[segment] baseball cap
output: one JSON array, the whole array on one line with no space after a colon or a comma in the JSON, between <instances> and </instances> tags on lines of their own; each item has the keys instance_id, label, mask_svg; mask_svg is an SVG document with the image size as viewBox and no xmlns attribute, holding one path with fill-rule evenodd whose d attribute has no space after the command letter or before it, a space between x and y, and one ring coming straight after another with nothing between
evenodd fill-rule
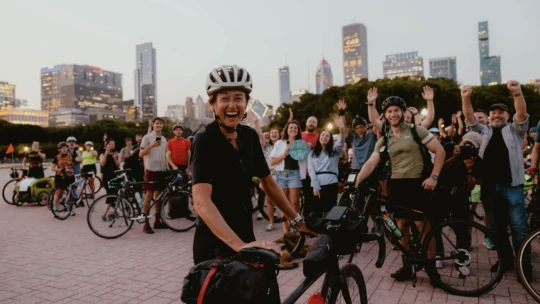
<instances>
[{"instance_id":1,"label":"baseball cap","mask_svg":"<svg viewBox=\"0 0 540 304\"><path fill-rule=\"evenodd\" d=\"M497 103L492 105L491 106L489 110L491 111L495 109L499 109L504 111L509 112L509 110L507 106L505 104L501 103Z\"/></svg>"},{"instance_id":2,"label":"baseball cap","mask_svg":"<svg viewBox=\"0 0 540 304\"><path fill-rule=\"evenodd\" d=\"M477 149L481 146L482 142L482 137L479 133L472 131L467 133L462 137L463 142L464 141L465 141L469 142L474 145Z\"/></svg>"}]
</instances>

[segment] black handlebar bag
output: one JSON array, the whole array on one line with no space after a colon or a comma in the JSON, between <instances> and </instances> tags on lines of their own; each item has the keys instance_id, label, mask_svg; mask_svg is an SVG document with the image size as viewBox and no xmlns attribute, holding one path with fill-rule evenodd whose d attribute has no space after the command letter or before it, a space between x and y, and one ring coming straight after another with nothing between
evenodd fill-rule
<instances>
[{"instance_id":1,"label":"black handlebar bag","mask_svg":"<svg viewBox=\"0 0 540 304\"><path fill-rule=\"evenodd\" d=\"M193 304L233 303L244 304L260 303L265 304L275 304L280 303L279 288L277 280L276 269L273 265L269 266L262 264L257 264L240 261L224 259L213 259L200 263L191 269L189 273L184 280L184 285L182 289L181 299L184 303Z\"/></svg>"}]
</instances>

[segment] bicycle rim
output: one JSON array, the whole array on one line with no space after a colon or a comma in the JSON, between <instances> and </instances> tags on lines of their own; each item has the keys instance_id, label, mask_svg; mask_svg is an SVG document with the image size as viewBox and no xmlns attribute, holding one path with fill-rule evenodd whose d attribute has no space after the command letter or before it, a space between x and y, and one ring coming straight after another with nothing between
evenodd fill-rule
<instances>
[{"instance_id":1,"label":"bicycle rim","mask_svg":"<svg viewBox=\"0 0 540 304\"><path fill-rule=\"evenodd\" d=\"M540 228L539 228L528 235L523 242L518 252L516 262L518 275L520 278L523 285L531 297L532 297L538 302L540 302L540 273L534 271L540 269ZM523 261L526 247L530 245L531 253L531 259L533 271L532 270L532 282L529 283L526 279L525 274L526 268L529 265L523 265Z\"/></svg>"},{"instance_id":2,"label":"bicycle rim","mask_svg":"<svg viewBox=\"0 0 540 304\"><path fill-rule=\"evenodd\" d=\"M329 303L336 304L342 303L353 304L367 304L368 302L365 281L361 271L355 264L346 264L341 269L341 276L340 280L337 280L335 285L331 288L330 299Z\"/></svg>"},{"instance_id":3,"label":"bicycle rim","mask_svg":"<svg viewBox=\"0 0 540 304\"><path fill-rule=\"evenodd\" d=\"M441 278L441 284L440 288L454 295L476 297L485 294L493 289L501 280L504 273L500 264L496 272L490 272L493 265L490 261L498 261L501 255L499 249L488 250L483 244L484 238L487 237L494 241L496 239L487 228L477 223L465 220L449 220L438 225L430 231L425 240L423 248L424 258L426 256L430 242L437 242L437 234L441 235L442 246L438 245L436 255L438 258L430 260L442 260L444 268L436 270ZM488 255L490 259L485 259Z\"/></svg>"},{"instance_id":4,"label":"bicycle rim","mask_svg":"<svg viewBox=\"0 0 540 304\"><path fill-rule=\"evenodd\" d=\"M2 193L4 201L8 204L13 205L13 203L12 199L15 192L15 189L17 180L13 179L12 179L5 184L3 188Z\"/></svg>"},{"instance_id":5,"label":"bicycle rim","mask_svg":"<svg viewBox=\"0 0 540 304\"><path fill-rule=\"evenodd\" d=\"M178 232L182 232L187 231L191 229L195 226L198 216L195 211L193 205L193 201L192 194L186 191L176 191L188 197L187 205L185 206L181 204L176 204L176 202L171 202L171 197L170 195L165 198L163 204L161 208L161 212L160 216L162 221L172 230Z\"/></svg>"},{"instance_id":6,"label":"bicycle rim","mask_svg":"<svg viewBox=\"0 0 540 304\"><path fill-rule=\"evenodd\" d=\"M115 195L103 195L95 200L90 207L87 214L87 222L91 231L98 236L107 239L117 238L125 234L132 226L134 221L130 219L134 216L132 207L126 199L120 199Z\"/></svg>"}]
</instances>

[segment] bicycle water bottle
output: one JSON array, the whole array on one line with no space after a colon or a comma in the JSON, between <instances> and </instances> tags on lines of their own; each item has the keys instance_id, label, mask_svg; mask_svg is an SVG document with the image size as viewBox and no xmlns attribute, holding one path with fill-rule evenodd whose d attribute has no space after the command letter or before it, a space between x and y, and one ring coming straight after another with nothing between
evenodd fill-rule
<instances>
[{"instance_id":1,"label":"bicycle water bottle","mask_svg":"<svg viewBox=\"0 0 540 304\"><path fill-rule=\"evenodd\" d=\"M135 192L135 197L138 204L139 208L142 208L142 198L139 192Z\"/></svg>"},{"instance_id":2,"label":"bicycle water bottle","mask_svg":"<svg viewBox=\"0 0 540 304\"><path fill-rule=\"evenodd\" d=\"M325 299L322 297L320 292L316 292L315 294L311 295L307 302L307 304L323 304L325 303Z\"/></svg>"},{"instance_id":3,"label":"bicycle water bottle","mask_svg":"<svg viewBox=\"0 0 540 304\"><path fill-rule=\"evenodd\" d=\"M384 221L386 224L390 229L395 237L399 239L402 238L403 235L401 231L397 226L391 217L388 213L383 213L383 217Z\"/></svg>"}]
</instances>

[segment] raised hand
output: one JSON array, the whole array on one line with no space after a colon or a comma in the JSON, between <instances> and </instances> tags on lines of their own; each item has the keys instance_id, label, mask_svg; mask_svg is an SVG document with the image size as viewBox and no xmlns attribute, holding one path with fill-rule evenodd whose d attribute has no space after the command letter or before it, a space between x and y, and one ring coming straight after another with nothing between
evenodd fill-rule
<instances>
[{"instance_id":1,"label":"raised hand","mask_svg":"<svg viewBox=\"0 0 540 304\"><path fill-rule=\"evenodd\" d=\"M343 121L340 116L336 115L335 115L333 119L334 125L340 129L340 130L344 128L345 128L345 126L343 122Z\"/></svg>"},{"instance_id":2,"label":"raised hand","mask_svg":"<svg viewBox=\"0 0 540 304\"><path fill-rule=\"evenodd\" d=\"M294 118L294 116L292 108L289 108L289 120L288 120L289 122L293 120Z\"/></svg>"},{"instance_id":3,"label":"raised hand","mask_svg":"<svg viewBox=\"0 0 540 304\"><path fill-rule=\"evenodd\" d=\"M460 117L462 115L462 111L457 111L456 114L457 117Z\"/></svg>"},{"instance_id":4,"label":"raised hand","mask_svg":"<svg viewBox=\"0 0 540 304\"><path fill-rule=\"evenodd\" d=\"M423 87L422 97L426 100L429 101L429 100L433 100L434 96L434 89L427 85Z\"/></svg>"},{"instance_id":5,"label":"raised hand","mask_svg":"<svg viewBox=\"0 0 540 304\"><path fill-rule=\"evenodd\" d=\"M461 96L464 97L470 97L472 92L472 86L464 86L461 91Z\"/></svg>"},{"instance_id":6,"label":"raised hand","mask_svg":"<svg viewBox=\"0 0 540 304\"><path fill-rule=\"evenodd\" d=\"M409 110L413 115L418 114L418 110L414 107L410 107L406 109Z\"/></svg>"},{"instance_id":7,"label":"raised hand","mask_svg":"<svg viewBox=\"0 0 540 304\"><path fill-rule=\"evenodd\" d=\"M452 124L456 124L457 123L457 119L456 114L452 114Z\"/></svg>"},{"instance_id":8,"label":"raised hand","mask_svg":"<svg viewBox=\"0 0 540 304\"><path fill-rule=\"evenodd\" d=\"M438 123L438 125L439 127L444 124L444 119L443 118L439 118Z\"/></svg>"},{"instance_id":9,"label":"raised hand","mask_svg":"<svg viewBox=\"0 0 540 304\"><path fill-rule=\"evenodd\" d=\"M346 108L346 104L344 99L342 97L340 100L339 98L338 105L338 109L341 110L345 110Z\"/></svg>"},{"instance_id":10,"label":"raised hand","mask_svg":"<svg viewBox=\"0 0 540 304\"><path fill-rule=\"evenodd\" d=\"M367 103L375 103L377 99L378 95L377 90L377 88L371 88L368 90L367 99Z\"/></svg>"},{"instance_id":11,"label":"raised hand","mask_svg":"<svg viewBox=\"0 0 540 304\"><path fill-rule=\"evenodd\" d=\"M508 89L514 94L519 93L521 93L521 86L519 82L515 80L510 80L512 81L508 81L507 84Z\"/></svg>"}]
</instances>

